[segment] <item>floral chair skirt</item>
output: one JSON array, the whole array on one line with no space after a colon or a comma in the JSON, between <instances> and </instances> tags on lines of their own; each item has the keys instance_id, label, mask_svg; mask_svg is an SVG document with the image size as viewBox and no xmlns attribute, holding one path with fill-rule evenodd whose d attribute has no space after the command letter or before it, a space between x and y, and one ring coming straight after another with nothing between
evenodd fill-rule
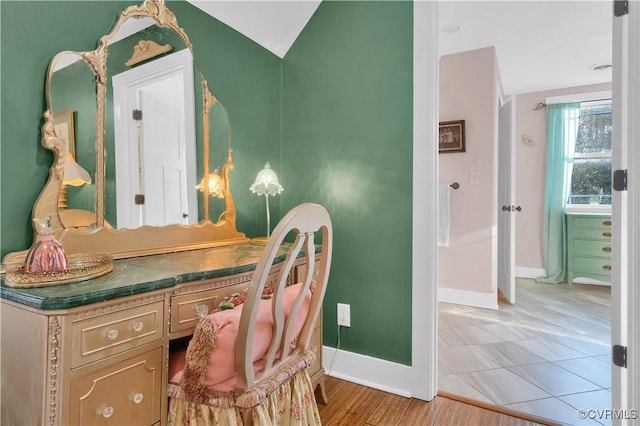
<instances>
[{"instance_id":1,"label":"floral chair skirt","mask_svg":"<svg viewBox=\"0 0 640 426\"><path fill-rule=\"evenodd\" d=\"M292 425L321 425L321 422L310 378L306 370L301 370L259 399L260 403L246 408L242 408L247 400L246 395L237 395L233 392L218 392L209 395L209 401L203 402L188 401L179 386L175 384L169 384L169 404L168 425L175 426L243 425L243 414L249 415L253 425L267 426L272 425L285 426ZM256 399L254 395L249 396L248 400Z\"/></svg>"}]
</instances>

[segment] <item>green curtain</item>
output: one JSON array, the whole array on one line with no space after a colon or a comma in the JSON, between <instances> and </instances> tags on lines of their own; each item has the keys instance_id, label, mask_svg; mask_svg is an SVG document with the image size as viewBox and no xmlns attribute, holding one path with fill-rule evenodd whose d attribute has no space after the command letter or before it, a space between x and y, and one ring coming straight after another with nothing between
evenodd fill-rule
<instances>
[{"instance_id":1,"label":"green curtain","mask_svg":"<svg viewBox=\"0 0 640 426\"><path fill-rule=\"evenodd\" d=\"M559 283L565 280L566 266L566 226L564 214L570 187L572 166L579 119L580 103L547 104L547 167L545 191L545 205L543 227L543 251L546 276L538 277L535 281L549 283Z\"/></svg>"}]
</instances>

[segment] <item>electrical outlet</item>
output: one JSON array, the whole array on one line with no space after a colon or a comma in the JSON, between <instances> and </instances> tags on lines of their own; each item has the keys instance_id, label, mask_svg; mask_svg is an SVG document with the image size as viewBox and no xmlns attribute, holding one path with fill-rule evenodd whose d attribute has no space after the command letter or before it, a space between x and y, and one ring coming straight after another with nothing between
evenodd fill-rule
<instances>
[{"instance_id":1,"label":"electrical outlet","mask_svg":"<svg viewBox=\"0 0 640 426\"><path fill-rule=\"evenodd\" d=\"M338 326L350 327L350 305L346 304L338 303L337 306L337 320Z\"/></svg>"}]
</instances>

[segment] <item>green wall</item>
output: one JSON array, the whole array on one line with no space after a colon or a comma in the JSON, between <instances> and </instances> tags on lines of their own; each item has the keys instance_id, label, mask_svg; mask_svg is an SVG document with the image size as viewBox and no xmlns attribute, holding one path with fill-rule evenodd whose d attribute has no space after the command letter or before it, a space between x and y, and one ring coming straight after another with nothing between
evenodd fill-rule
<instances>
[{"instance_id":1,"label":"green wall","mask_svg":"<svg viewBox=\"0 0 640 426\"><path fill-rule=\"evenodd\" d=\"M411 364L411 348L412 128L413 6L411 2L358 2L323 2L285 57L283 71L283 100L282 183L286 190L280 195L283 212L301 202L312 201L325 205L332 217L335 239L331 274L324 306L324 344L336 347L336 302L351 304L351 327L341 331L341 349L405 364Z\"/></svg>"},{"instance_id":2,"label":"green wall","mask_svg":"<svg viewBox=\"0 0 640 426\"><path fill-rule=\"evenodd\" d=\"M64 50L87 51L95 49L100 37L110 31L120 12L136 1L4 1L0 2L1 99L0 160L0 258L10 252L28 249L32 242L31 209L47 179L53 155L40 145L40 129L43 123L42 114L46 108L44 92L45 76L49 62L56 53ZM251 236L264 234L264 199L253 195L248 189L260 168L268 161L279 168L281 60L257 44L184 1L167 2L193 43L196 65L208 81L210 91L226 106L232 127L235 170L231 174L233 191L238 211L237 228ZM275 205L271 213L279 218L279 207Z\"/></svg>"}]
</instances>

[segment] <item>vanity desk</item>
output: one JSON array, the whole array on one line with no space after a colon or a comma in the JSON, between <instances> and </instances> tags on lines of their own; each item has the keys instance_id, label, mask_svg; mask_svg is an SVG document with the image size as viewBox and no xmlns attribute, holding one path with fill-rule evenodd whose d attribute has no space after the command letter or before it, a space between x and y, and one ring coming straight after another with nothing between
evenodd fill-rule
<instances>
[{"instance_id":1,"label":"vanity desk","mask_svg":"<svg viewBox=\"0 0 640 426\"><path fill-rule=\"evenodd\" d=\"M220 247L115 260L112 272L99 278L75 283L35 288L13 288L0 281L3 367L2 424L36 424L57 425L80 424L149 425L166 424L168 363L172 345L191 335L199 319L197 311L216 309L220 302L234 293L241 293L248 285L264 246L244 243ZM319 401L326 402L321 356L322 348L322 325L320 319L312 337L312 346L317 358L309 372ZM288 281L293 284L306 271L305 259L299 258ZM275 263L271 275L276 279L279 265Z\"/></svg>"}]
</instances>

